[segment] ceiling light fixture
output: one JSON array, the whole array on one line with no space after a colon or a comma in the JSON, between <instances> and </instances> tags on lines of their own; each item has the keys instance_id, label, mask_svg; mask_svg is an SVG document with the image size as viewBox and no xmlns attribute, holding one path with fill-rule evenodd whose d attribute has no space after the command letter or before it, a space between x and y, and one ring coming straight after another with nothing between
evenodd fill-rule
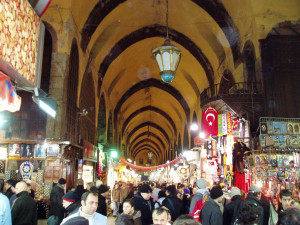
<instances>
[{"instance_id":1,"label":"ceiling light fixture","mask_svg":"<svg viewBox=\"0 0 300 225\"><path fill-rule=\"evenodd\" d=\"M153 50L152 53L154 56L158 64L160 71L161 78L164 82L168 83L173 81L174 80L176 71L181 57L181 53L182 53L181 49L177 47L170 43L168 32L168 0L166 0L166 24L167 34L165 42L160 46Z\"/></svg>"}]
</instances>

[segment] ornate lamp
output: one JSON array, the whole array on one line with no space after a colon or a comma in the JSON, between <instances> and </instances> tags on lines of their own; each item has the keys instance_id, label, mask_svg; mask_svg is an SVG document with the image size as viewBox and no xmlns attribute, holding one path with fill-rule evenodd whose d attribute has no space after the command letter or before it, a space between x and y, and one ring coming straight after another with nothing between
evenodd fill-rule
<instances>
[{"instance_id":1,"label":"ornate lamp","mask_svg":"<svg viewBox=\"0 0 300 225\"><path fill-rule=\"evenodd\" d=\"M160 74L163 81L168 83L173 81L175 77L175 73L177 69L180 60L181 54L181 49L177 47L170 43L168 35L168 0L167 1L166 14L166 18L167 36L165 41L164 44L159 47L158 47L151 52L154 56L158 64L160 70Z\"/></svg>"},{"instance_id":2,"label":"ornate lamp","mask_svg":"<svg viewBox=\"0 0 300 225\"><path fill-rule=\"evenodd\" d=\"M151 160L153 156L153 152L151 151L149 151L148 154L148 158Z\"/></svg>"}]
</instances>

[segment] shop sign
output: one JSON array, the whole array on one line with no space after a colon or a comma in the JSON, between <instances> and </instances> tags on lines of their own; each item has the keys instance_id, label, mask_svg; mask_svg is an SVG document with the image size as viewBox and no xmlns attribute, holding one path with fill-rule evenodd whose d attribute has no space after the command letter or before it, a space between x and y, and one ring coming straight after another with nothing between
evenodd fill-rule
<instances>
[{"instance_id":1,"label":"shop sign","mask_svg":"<svg viewBox=\"0 0 300 225\"><path fill-rule=\"evenodd\" d=\"M203 139L198 136L197 135L194 139L194 144L195 146L199 146L203 144L204 142L205 144L205 139Z\"/></svg>"},{"instance_id":2,"label":"shop sign","mask_svg":"<svg viewBox=\"0 0 300 225\"><path fill-rule=\"evenodd\" d=\"M88 142L84 141L83 146L84 154L83 152L83 157L89 159L93 159L91 160L97 161L97 147L93 145Z\"/></svg>"},{"instance_id":3,"label":"shop sign","mask_svg":"<svg viewBox=\"0 0 300 225\"><path fill-rule=\"evenodd\" d=\"M93 159L93 145L87 142L84 142L83 144L84 152L83 156L84 158L88 158Z\"/></svg>"},{"instance_id":4,"label":"shop sign","mask_svg":"<svg viewBox=\"0 0 300 225\"><path fill-rule=\"evenodd\" d=\"M20 172L23 180L29 180L32 174L34 167L32 163L27 161L25 162L23 162L20 167Z\"/></svg>"},{"instance_id":5,"label":"shop sign","mask_svg":"<svg viewBox=\"0 0 300 225\"><path fill-rule=\"evenodd\" d=\"M9 0L5 1L0 1L0 32L1 36L0 55L0 70L7 74L11 78L18 81L19 86L32 87L40 87L40 82L43 52L45 27L27 0Z\"/></svg>"},{"instance_id":6,"label":"shop sign","mask_svg":"<svg viewBox=\"0 0 300 225\"><path fill-rule=\"evenodd\" d=\"M217 136L218 134L218 116L219 112L216 110L212 108L208 108L207 110L203 111L202 115L203 127L203 131L207 134L213 136Z\"/></svg>"}]
</instances>

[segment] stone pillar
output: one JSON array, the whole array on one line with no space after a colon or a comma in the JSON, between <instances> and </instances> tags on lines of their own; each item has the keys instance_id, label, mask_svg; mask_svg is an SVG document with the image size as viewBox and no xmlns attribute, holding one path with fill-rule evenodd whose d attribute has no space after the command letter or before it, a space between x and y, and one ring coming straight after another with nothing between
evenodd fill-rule
<instances>
[{"instance_id":1,"label":"stone pillar","mask_svg":"<svg viewBox=\"0 0 300 225\"><path fill-rule=\"evenodd\" d=\"M51 70L50 75L50 79L49 96L55 99L57 103L57 112L55 120L47 116L46 134L46 138L49 139L53 138L54 139L59 139L64 140L64 136L66 119L66 114L67 92L67 76L69 73L69 54L62 52L58 52L56 53L52 53Z\"/></svg>"}]
</instances>

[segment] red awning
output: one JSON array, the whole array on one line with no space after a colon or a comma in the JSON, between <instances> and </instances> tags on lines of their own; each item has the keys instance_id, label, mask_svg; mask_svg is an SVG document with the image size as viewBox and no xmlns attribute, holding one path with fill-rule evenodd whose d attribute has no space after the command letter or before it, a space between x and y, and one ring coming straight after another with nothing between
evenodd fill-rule
<instances>
[{"instance_id":1,"label":"red awning","mask_svg":"<svg viewBox=\"0 0 300 225\"><path fill-rule=\"evenodd\" d=\"M13 112L18 111L20 110L21 102L21 97L16 94L16 92L15 88L12 84L9 77L3 73L1 71L0 73L0 112L3 111L8 111Z\"/></svg>"}]
</instances>

